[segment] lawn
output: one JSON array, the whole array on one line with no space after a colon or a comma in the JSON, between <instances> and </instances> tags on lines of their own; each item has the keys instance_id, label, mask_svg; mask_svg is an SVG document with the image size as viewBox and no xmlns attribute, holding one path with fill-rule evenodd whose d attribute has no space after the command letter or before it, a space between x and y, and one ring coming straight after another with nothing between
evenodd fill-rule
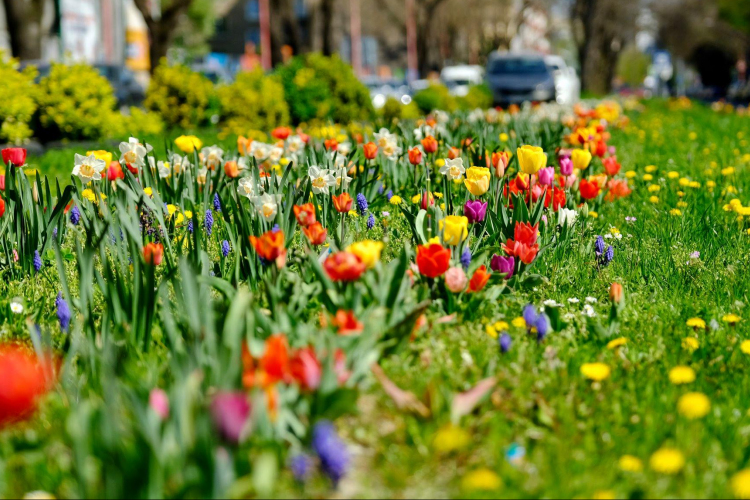
<instances>
[{"instance_id":1,"label":"lawn","mask_svg":"<svg viewBox=\"0 0 750 500\"><path fill-rule=\"evenodd\" d=\"M569 498L750 497L750 399L748 311L750 228L748 117L680 100L590 104L576 112L549 106L517 113L465 113L394 125L388 134L368 126L307 128L308 137L277 129L277 145L248 144L197 132L206 147L216 142L224 149L181 153L170 136L143 140L154 145L154 166L122 164L117 180L88 180L83 166L71 182L75 148L28 159L28 169L58 176L64 189L31 187L22 169L6 171L5 212L0 221L0 337L0 375L16 382L0 393L0 496L16 497L40 490L59 497L564 497Z\"/></svg>"}]
</instances>

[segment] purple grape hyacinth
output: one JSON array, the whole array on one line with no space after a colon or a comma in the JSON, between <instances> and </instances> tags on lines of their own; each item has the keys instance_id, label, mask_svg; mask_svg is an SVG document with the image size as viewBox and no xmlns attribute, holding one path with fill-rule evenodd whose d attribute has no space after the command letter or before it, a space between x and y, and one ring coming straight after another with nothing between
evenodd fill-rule
<instances>
[{"instance_id":1,"label":"purple grape hyacinth","mask_svg":"<svg viewBox=\"0 0 750 500\"><path fill-rule=\"evenodd\" d=\"M35 250L32 263L34 268L36 272L40 271L43 263L40 255L38 250Z\"/></svg>"},{"instance_id":2,"label":"purple grape hyacinth","mask_svg":"<svg viewBox=\"0 0 750 500\"><path fill-rule=\"evenodd\" d=\"M312 433L312 448L319 457L323 471L336 485L346 473L349 466L349 455L345 444L339 437L333 424L328 421L321 421L314 425Z\"/></svg>"},{"instance_id":3,"label":"purple grape hyacinth","mask_svg":"<svg viewBox=\"0 0 750 500\"><path fill-rule=\"evenodd\" d=\"M80 212L77 206L73 206L71 210L70 211L70 220L71 224L76 225L78 225L81 215L80 217Z\"/></svg>"},{"instance_id":4,"label":"purple grape hyacinth","mask_svg":"<svg viewBox=\"0 0 750 500\"><path fill-rule=\"evenodd\" d=\"M205 213L204 224L205 229L208 237L209 236L210 237L212 233L212 230L214 222L213 213L211 209L207 209Z\"/></svg>"},{"instance_id":5,"label":"purple grape hyacinth","mask_svg":"<svg viewBox=\"0 0 750 500\"><path fill-rule=\"evenodd\" d=\"M358 193L356 197L356 200L357 210L362 217L366 212L368 208L368 202L364 194L360 193Z\"/></svg>"},{"instance_id":6,"label":"purple grape hyacinth","mask_svg":"<svg viewBox=\"0 0 750 500\"><path fill-rule=\"evenodd\" d=\"M67 303L64 299L61 292L59 292L55 300L56 312L60 327L62 331L67 333L71 321L72 315L69 307Z\"/></svg>"}]
</instances>

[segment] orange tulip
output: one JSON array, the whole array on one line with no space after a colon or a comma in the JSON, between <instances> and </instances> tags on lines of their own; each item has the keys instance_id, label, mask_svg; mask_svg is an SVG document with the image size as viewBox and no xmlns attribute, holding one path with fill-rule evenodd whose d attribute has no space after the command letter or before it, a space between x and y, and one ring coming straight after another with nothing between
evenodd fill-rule
<instances>
[{"instance_id":1,"label":"orange tulip","mask_svg":"<svg viewBox=\"0 0 750 500\"><path fill-rule=\"evenodd\" d=\"M337 211L341 213L345 213L350 211L352 206L353 200L349 194L345 192L337 196L332 194L332 199L335 207Z\"/></svg>"},{"instance_id":2,"label":"orange tulip","mask_svg":"<svg viewBox=\"0 0 750 500\"><path fill-rule=\"evenodd\" d=\"M363 146L364 154L366 159L371 160L377 157L378 150L378 146L373 142L369 142Z\"/></svg>"},{"instance_id":3,"label":"orange tulip","mask_svg":"<svg viewBox=\"0 0 750 500\"><path fill-rule=\"evenodd\" d=\"M482 290L486 285L491 275L487 270L486 266L482 265L475 271L469 283L468 292L477 292Z\"/></svg>"},{"instance_id":4,"label":"orange tulip","mask_svg":"<svg viewBox=\"0 0 750 500\"><path fill-rule=\"evenodd\" d=\"M163 253L164 251L162 243L156 243L152 242L145 245L143 249L144 260L146 264L157 266L161 264L163 259Z\"/></svg>"},{"instance_id":5,"label":"orange tulip","mask_svg":"<svg viewBox=\"0 0 750 500\"><path fill-rule=\"evenodd\" d=\"M338 147L338 143L336 139L335 138L331 138L324 141L324 145L327 150L332 151L336 151Z\"/></svg>"},{"instance_id":6,"label":"orange tulip","mask_svg":"<svg viewBox=\"0 0 750 500\"><path fill-rule=\"evenodd\" d=\"M285 244L285 237L283 231L280 230L276 231L270 230L259 237L253 236L249 237L251 244L260 258L268 262L272 262L285 255L286 251L284 246Z\"/></svg>"},{"instance_id":7,"label":"orange tulip","mask_svg":"<svg viewBox=\"0 0 750 500\"><path fill-rule=\"evenodd\" d=\"M421 163L422 161L422 151L415 147L410 150L409 149L408 156L409 160L412 165L417 165Z\"/></svg>"},{"instance_id":8,"label":"orange tulip","mask_svg":"<svg viewBox=\"0 0 750 500\"><path fill-rule=\"evenodd\" d=\"M616 304L621 302L623 297L623 288L621 284L614 282L611 285L609 293L610 299L612 302Z\"/></svg>"},{"instance_id":9,"label":"orange tulip","mask_svg":"<svg viewBox=\"0 0 750 500\"><path fill-rule=\"evenodd\" d=\"M349 310L347 311L339 309L333 319L332 324L338 328L338 335L344 335L357 334L363 332L364 326L356 317L353 311Z\"/></svg>"},{"instance_id":10,"label":"orange tulip","mask_svg":"<svg viewBox=\"0 0 750 500\"><path fill-rule=\"evenodd\" d=\"M431 135L424 138L421 143L426 153L435 153L438 148L438 141Z\"/></svg>"},{"instance_id":11,"label":"orange tulip","mask_svg":"<svg viewBox=\"0 0 750 500\"><path fill-rule=\"evenodd\" d=\"M459 157L461 153L459 149L455 147L451 147L448 152L448 158L451 159L455 159Z\"/></svg>"},{"instance_id":12,"label":"orange tulip","mask_svg":"<svg viewBox=\"0 0 750 500\"><path fill-rule=\"evenodd\" d=\"M276 127L271 133L272 137L273 137L278 140L286 140L291 134L291 130L287 127Z\"/></svg>"},{"instance_id":13,"label":"orange tulip","mask_svg":"<svg viewBox=\"0 0 750 500\"><path fill-rule=\"evenodd\" d=\"M314 206L312 203L306 203L302 205L294 205L293 210L298 223L301 226L306 227L316 222L316 218Z\"/></svg>"},{"instance_id":14,"label":"orange tulip","mask_svg":"<svg viewBox=\"0 0 750 500\"><path fill-rule=\"evenodd\" d=\"M325 243L327 236L327 229L323 228L320 222L315 222L307 227L303 227L302 230L311 245L321 245Z\"/></svg>"},{"instance_id":15,"label":"orange tulip","mask_svg":"<svg viewBox=\"0 0 750 500\"><path fill-rule=\"evenodd\" d=\"M4 425L19 421L31 416L37 407L38 401L49 389L52 381L47 378L43 365L33 352L20 346L7 344L0 347L0 378L4 381L0 385L0 428Z\"/></svg>"},{"instance_id":16,"label":"orange tulip","mask_svg":"<svg viewBox=\"0 0 750 500\"><path fill-rule=\"evenodd\" d=\"M235 178L239 176L239 169L238 165L236 161L227 161L224 166L225 173L227 177L231 178Z\"/></svg>"},{"instance_id":17,"label":"orange tulip","mask_svg":"<svg viewBox=\"0 0 750 500\"><path fill-rule=\"evenodd\" d=\"M246 155L253 140L240 135L237 140L238 151L242 156Z\"/></svg>"}]
</instances>

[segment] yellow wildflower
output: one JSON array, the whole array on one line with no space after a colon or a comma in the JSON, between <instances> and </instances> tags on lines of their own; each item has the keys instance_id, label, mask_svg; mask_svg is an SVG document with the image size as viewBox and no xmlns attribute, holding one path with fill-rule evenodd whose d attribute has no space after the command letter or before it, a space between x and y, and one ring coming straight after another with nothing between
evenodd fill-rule
<instances>
[{"instance_id":1,"label":"yellow wildflower","mask_svg":"<svg viewBox=\"0 0 750 500\"><path fill-rule=\"evenodd\" d=\"M651 469L659 473L671 475L679 473L685 465L685 460L683 455L679 450L671 448L661 448L652 455L649 462Z\"/></svg>"},{"instance_id":2,"label":"yellow wildflower","mask_svg":"<svg viewBox=\"0 0 750 500\"><path fill-rule=\"evenodd\" d=\"M624 337L619 337L608 342L607 347L607 348L611 350L626 345L627 341L628 340Z\"/></svg>"},{"instance_id":3,"label":"yellow wildflower","mask_svg":"<svg viewBox=\"0 0 750 500\"><path fill-rule=\"evenodd\" d=\"M689 419L697 419L706 416L710 410L710 400L705 394L697 392L690 392L681 396L678 401L678 412Z\"/></svg>"},{"instance_id":4,"label":"yellow wildflower","mask_svg":"<svg viewBox=\"0 0 750 500\"><path fill-rule=\"evenodd\" d=\"M600 381L607 379L610 376L611 370L609 366L603 363L597 362L592 363L586 363L581 366L580 371L583 376L589 380Z\"/></svg>"},{"instance_id":5,"label":"yellow wildflower","mask_svg":"<svg viewBox=\"0 0 750 500\"><path fill-rule=\"evenodd\" d=\"M463 478L461 482L462 489L465 491L493 491L498 490L501 486L501 480L497 474L491 470L486 468L481 468L467 473Z\"/></svg>"},{"instance_id":6,"label":"yellow wildflower","mask_svg":"<svg viewBox=\"0 0 750 500\"><path fill-rule=\"evenodd\" d=\"M693 369L687 366L676 366L670 370L669 374L669 378L672 383L676 385L686 384L694 382L696 377L695 372Z\"/></svg>"},{"instance_id":7,"label":"yellow wildflower","mask_svg":"<svg viewBox=\"0 0 750 500\"><path fill-rule=\"evenodd\" d=\"M696 317L694 317L687 320L686 325L695 329L704 329L706 328L706 324L704 320L700 318Z\"/></svg>"},{"instance_id":8,"label":"yellow wildflower","mask_svg":"<svg viewBox=\"0 0 750 500\"><path fill-rule=\"evenodd\" d=\"M643 469L643 465L642 461L638 458L634 456L630 455L623 455L619 461L619 466L621 470L628 472L639 472Z\"/></svg>"}]
</instances>

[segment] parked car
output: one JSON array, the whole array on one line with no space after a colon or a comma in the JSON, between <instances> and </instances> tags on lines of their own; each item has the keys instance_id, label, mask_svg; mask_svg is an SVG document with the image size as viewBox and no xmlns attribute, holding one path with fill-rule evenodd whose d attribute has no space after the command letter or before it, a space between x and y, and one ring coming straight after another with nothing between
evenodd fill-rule
<instances>
[{"instance_id":1,"label":"parked car","mask_svg":"<svg viewBox=\"0 0 750 500\"><path fill-rule=\"evenodd\" d=\"M455 66L445 66L441 72L440 79L448 88L452 95L459 97L467 96L470 86L483 83L483 75L484 71L481 66L473 65L457 65Z\"/></svg>"},{"instance_id":2,"label":"parked car","mask_svg":"<svg viewBox=\"0 0 750 500\"><path fill-rule=\"evenodd\" d=\"M552 72L555 84L556 100L559 104L574 104L580 100L580 80L574 68L568 66L562 57L554 55L549 55L544 58L546 64Z\"/></svg>"},{"instance_id":3,"label":"parked car","mask_svg":"<svg viewBox=\"0 0 750 500\"><path fill-rule=\"evenodd\" d=\"M543 56L534 54L500 53L496 52L490 55L487 65L487 82L492 92L495 105L505 106L511 104L518 104L528 101L541 102L552 101L556 99L555 81L552 72L545 62Z\"/></svg>"}]
</instances>

